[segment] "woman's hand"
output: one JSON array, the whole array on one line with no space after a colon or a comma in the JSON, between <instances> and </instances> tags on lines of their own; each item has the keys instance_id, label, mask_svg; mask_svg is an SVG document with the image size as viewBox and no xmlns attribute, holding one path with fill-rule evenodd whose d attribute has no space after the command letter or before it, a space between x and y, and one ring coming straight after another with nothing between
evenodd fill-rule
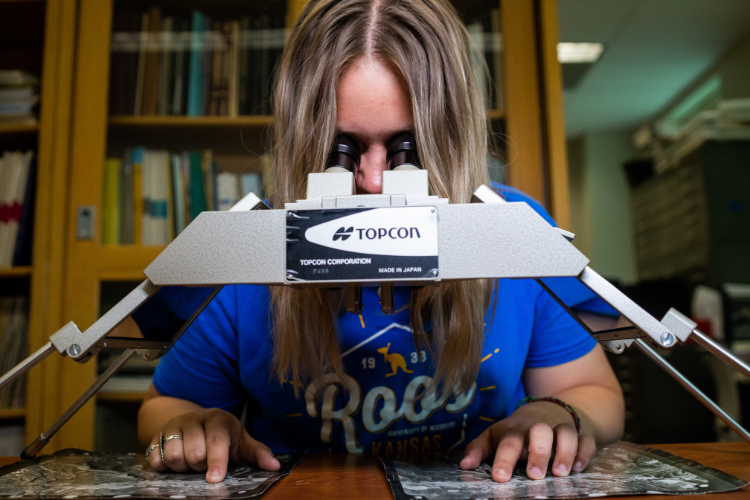
<instances>
[{"instance_id":1,"label":"woman's hand","mask_svg":"<svg viewBox=\"0 0 750 500\"><path fill-rule=\"evenodd\" d=\"M529 479L543 479L546 475L550 460L554 454L551 472L556 476L567 476L571 470L578 472L583 471L597 451L594 438L584 433L577 434L571 415L561 407L551 402L534 402L522 406L507 418L492 425L466 447L465 456L459 465L463 469L476 469L488 456L494 456L492 468L492 478L498 482L509 482L517 462L521 460L527 460L526 472Z\"/></svg>"},{"instance_id":2,"label":"woman's hand","mask_svg":"<svg viewBox=\"0 0 750 500\"><path fill-rule=\"evenodd\" d=\"M251 437L236 417L226 411L218 409L198 409L180 415L168 421L160 431L164 437L178 435L183 439L173 439L164 444L164 463L157 446L149 455L149 464L158 471L186 472L192 470L206 473L206 480L210 483L220 482L225 478L228 463L252 462L262 469L272 471L278 470L280 465L269 448ZM159 444L159 432L156 432L150 444Z\"/></svg>"}]
</instances>

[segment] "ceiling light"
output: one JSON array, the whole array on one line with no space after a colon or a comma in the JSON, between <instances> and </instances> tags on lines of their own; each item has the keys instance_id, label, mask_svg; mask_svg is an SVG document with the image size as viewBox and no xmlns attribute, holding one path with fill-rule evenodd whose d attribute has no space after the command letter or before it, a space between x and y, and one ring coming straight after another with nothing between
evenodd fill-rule
<instances>
[{"instance_id":1,"label":"ceiling light","mask_svg":"<svg viewBox=\"0 0 750 500\"><path fill-rule=\"evenodd\" d=\"M592 63L598 60L604 49L604 44L600 43L561 43L557 44L558 61L561 63Z\"/></svg>"}]
</instances>

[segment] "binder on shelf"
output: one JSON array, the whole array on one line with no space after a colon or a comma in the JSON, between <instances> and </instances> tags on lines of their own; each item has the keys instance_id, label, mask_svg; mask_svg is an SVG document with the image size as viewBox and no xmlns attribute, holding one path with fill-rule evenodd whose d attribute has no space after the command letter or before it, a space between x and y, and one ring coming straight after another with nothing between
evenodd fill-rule
<instances>
[{"instance_id":1,"label":"binder on shelf","mask_svg":"<svg viewBox=\"0 0 750 500\"><path fill-rule=\"evenodd\" d=\"M203 85L202 62L203 40L206 20L204 15L200 12L196 10L192 16L192 26L189 70L187 116L202 116L202 101Z\"/></svg>"},{"instance_id":2,"label":"binder on shelf","mask_svg":"<svg viewBox=\"0 0 750 500\"><path fill-rule=\"evenodd\" d=\"M217 172L217 163L211 150L187 151L177 154L164 150L156 150L137 147L126 149L124 159L110 158L105 161L102 244L167 245L202 211L228 209L250 190L260 195L262 181L259 173L245 173L241 176L235 171L248 165L243 157L238 162L235 157L221 157L221 162L229 171ZM132 225L133 233L130 240L122 227L128 220ZM124 204L122 196L129 196L129 202Z\"/></svg>"},{"instance_id":3,"label":"binder on shelf","mask_svg":"<svg viewBox=\"0 0 750 500\"><path fill-rule=\"evenodd\" d=\"M29 186L29 182L33 182L33 151L27 151L26 153L5 151L0 159L0 268L11 267L16 259L16 255L18 252L18 260L30 260L30 242L25 241L30 235L28 226L33 218L27 213L32 209L34 186ZM23 221L26 227L20 228L23 212L27 212L26 217ZM28 253L24 255L21 254L23 246L28 246Z\"/></svg>"},{"instance_id":4,"label":"binder on shelf","mask_svg":"<svg viewBox=\"0 0 750 500\"><path fill-rule=\"evenodd\" d=\"M116 244L119 242L120 229L120 202L119 197L120 191L119 187L120 173L122 166L122 161L117 158L110 158L105 161L104 184L104 192L102 212L102 244Z\"/></svg>"}]
</instances>

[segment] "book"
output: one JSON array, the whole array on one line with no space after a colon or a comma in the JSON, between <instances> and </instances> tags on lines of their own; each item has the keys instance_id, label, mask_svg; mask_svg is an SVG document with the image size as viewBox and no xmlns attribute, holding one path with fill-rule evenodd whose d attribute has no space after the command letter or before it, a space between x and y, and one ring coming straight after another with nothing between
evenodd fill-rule
<instances>
[{"instance_id":1,"label":"book","mask_svg":"<svg viewBox=\"0 0 750 500\"><path fill-rule=\"evenodd\" d=\"M200 116L204 113L202 111L203 77L202 57L203 47L203 40L206 22L205 16L197 10L192 13L192 24L189 71L187 113L188 116Z\"/></svg>"},{"instance_id":2,"label":"book","mask_svg":"<svg viewBox=\"0 0 750 500\"><path fill-rule=\"evenodd\" d=\"M143 87L143 109L142 114L147 116L152 115L156 115L157 109L157 103L159 72L159 35L161 28L161 13L159 7L151 7L149 10L149 23L147 37L145 65Z\"/></svg>"},{"instance_id":3,"label":"book","mask_svg":"<svg viewBox=\"0 0 750 500\"><path fill-rule=\"evenodd\" d=\"M245 115L250 114L248 97L249 87L249 48L250 38L251 18L248 16L243 16L240 20L239 27L238 68L238 82L237 86L238 114Z\"/></svg>"},{"instance_id":4,"label":"book","mask_svg":"<svg viewBox=\"0 0 750 500\"><path fill-rule=\"evenodd\" d=\"M159 44L159 53L158 74L157 89L156 112L159 115L164 116L169 114L170 102L170 92L171 88L170 81L170 72L172 69L172 60L174 51L173 34L173 29L174 19L171 17L166 17L162 23L161 28Z\"/></svg>"},{"instance_id":5,"label":"book","mask_svg":"<svg viewBox=\"0 0 750 500\"><path fill-rule=\"evenodd\" d=\"M261 44L259 70L257 86L259 86L260 100L259 113L263 115L270 114L269 86L271 69L271 18L267 15L260 15Z\"/></svg>"},{"instance_id":6,"label":"book","mask_svg":"<svg viewBox=\"0 0 750 500\"><path fill-rule=\"evenodd\" d=\"M35 158L32 158L30 164L23 201L14 251L13 254L12 266L30 266L32 262L33 231L34 227L34 212L36 197L36 176L37 170Z\"/></svg>"},{"instance_id":7,"label":"book","mask_svg":"<svg viewBox=\"0 0 750 500\"><path fill-rule=\"evenodd\" d=\"M262 192L260 175L257 173L247 173L241 175L241 197L243 197L250 193L254 193L257 196L262 199Z\"/></svg>"},{"instance_id":8,"label":"book","mask_svg":"<svg viewBox=\"0 0 750 500\"><path fill-rule=\"evenodd\" d=\"M139 48L138 63L135 89L134 108L134 115L139 116L143 114L143 103L144 83L146 64L147 46L148 48L149 17L149 13L143 13L141 17L141 27L139 39Z\"/></svg>"},{"instance_id":9,"label":"book","mask_svg":"<svg viewBox=\"0 0 750 500\"><path fill-rule=\"evenodd\" d=\"M172 188L174 208L174 236L180 235L185 226L185 220L186 204L183 179L183 172L181 166L182 156L175 154L171 155L172 183Z\"/></svg>"},{"instance_id":10,"label":"book","mask_svg":"<svg viewBox=\"0 0 750 500\"><path fill-rule=\"evenodd\" d=\"M113 20L112 51L110 67L109 110L109 115L135 115L135 93L138 71L138 65L140 46L140 30L141 16L137 12L124 9L116 9Z\"/></svg>"},{"instance_id":11,"label":"book","mask_svg":"<svg viewBox=\"0 0 750 500\"><path fill-rule=\"evenodd\" d=\"M223 172L216 175L217 194L217 210L222 211L227 211L238 202L240 197L239 180L237 174L230 172Z\"/></svg>"},{"instance_id":12,"label":"book","mask_svg":"<svg viewBox=\"0 0 750 500\"><path fill-rule=\"evenodd\" d=\"M228 115L234 117L239 116L239 57L240 51L239 47L240 39L240 22L235 20L230 22L230 44L227 57L228 63Z\"/></svg>"},{"instance_id":13,"label":"book","mask_svg":"<svg viewBox=\"0 0 750 500\"><path fill-rule=\"evenodd\" d=\"M201 55L202 79L201 108L201 115L205 116L209 115L210 93L212 70L213 54L214 32L210 30L213 25L213 17L206 16L205 24L207 32L205 33L204 42Z\"/></svg>"},{"instance_id":14,"label":"book","mask_svg":"<svg viewBox=\"0 0 750 500\"><path fill-rule=\"evenodd\" d=\"M27 351L28 318L28 296L6 296L0 298L0 372L6 373L20 362L24 358ZM0 408L19 408L24 406L24 378L15 381L0 391Z\"/></svg>"},{"instance_id":15,"label":"book","mask_svg":"<svg viewBox=\"0 0 750 500\"><path fill-rule=\"evenodd\" d=\"M207 114L213 116L218 116L225 115L225 108L227 99L228 83L226 79L225 60L225 47L227 40L227 32L228 23L224 23L218 20L214 20L211 35L211 75L209 87L209 101Z\"/></svg>"},{"instance_id":16,"label":"book","mask_svg":"<svg viewBox=\"0 0 750 500\"><path fill-rule=\"evenodd\" d=\"M202 212L207 210L206 195L206 191L204 187L204 172L202 167L203 161L203 153L199 151L194 151L189 153L190 183L190 221L194 219Z\"/></svg>"},{"instance_id":17,"label":"book","mask_svg":"<svg viewBox=\"0 0 750 500\"><path fill-rule=\"evenodd\" d=\"M206 209L208 211L214 211L216 208L215 202L216 198L214 178L215 174L215 165L213 161L213 155L211 149L203 150L201 167L203 171L203 182L205 187Z\"/></svg>"},{"instance_id":18,"label":"book","mask_svg":"<svg viewBox=\"0 0 750 500\"><path fill-rule=\"evenodd\" d=\"M131 152L131 173L129 194L130 196L129 216L130 222L130 241L125 241L122 243L143 244L143 236L144 226L143 222L144 204L144 173L145 149L141 147L136 147Z\"/></svg>"},{"instance_id":19,"label":"book","mask_svg":"<svg viewBox=\"0 0 750 500\"><path fill-rule=\"evenodd\" d=\"M102 244L118 244L120 239L120 208L119 191L120 170L122 167L122 160L118 158L109 158L105 161L104 184L104 195L102 207Z\"/></svg>"},{"instance_id":20,"label":"book","mask_svg":"<svg viewBox=\"0 0 750 500\"><path fill-rule=\"evenodd\" d=\"M187 97L187 88L190 64L189 63L191 34L189 20L181 18L175 18L174 24L173 39L175 45L175 49L172 59L172 66L171 77L172 87L170 92L171 100L170 115L182 115L186 113Z\"/></svg>"},{"instance_id":21,"label":"book","mask_svg":"<svg viewBox=\"0 0 750 500\"><path fill-rule=\"evenodd\" d=\"M28 189L27 183L33 156L32 150L25 153L5 151L0 162L0 267L8 267L12 265L15 251L25 194Z\"/></svg>"},{"instance_id":22,"label":"book","mask_svg":"<svg viewBox=\"0 0 750 500\"><path fill-rule=\"evenodd\" d=\"M0 70L0 123L7 124L36 124L35 107L39 100L37 90L38 79L31 74L18 70Z\"/></svg>"}]
</instances>

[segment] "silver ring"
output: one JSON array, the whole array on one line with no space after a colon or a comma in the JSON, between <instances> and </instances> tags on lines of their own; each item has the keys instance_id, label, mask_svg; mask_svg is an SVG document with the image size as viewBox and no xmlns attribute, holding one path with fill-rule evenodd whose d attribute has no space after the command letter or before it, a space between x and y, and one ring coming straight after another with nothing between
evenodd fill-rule
<instances>
[{"instance_id":1,"label":"silver ring","mask_svg":"<svg viewBox=\"0 0 750 500\"><path fill-rule=\"evenodd\" d=\"M165 437L164 440L164 445L170 441L176 439L183 439L182 436L178 435L170 435L172 436Z\"/></svg>"},{"instance_id":2,"label":"silver ring","mask_svg":"<svg viewBox=\"0 0 750 500\"><path fill-rule=\"evenodd\" d=\"M184 439L179 435L172 435L165 438L161 432L160 434L159 442L160 456L163 464L165 464L164 459L164 448L167 442L176 439Z\"/></svg>"},{"instance_id":3,"label":"silver ring","mask_svg":"<svg viewBox=\"0 0 750 500\"><path fill-rule=\"evenodd\" d=\"M146 459L148 460L151 453L154 450L159 446L158 442L157 444L153 444L147 447L145 454Z\"/></svg>"}]
</instances>

